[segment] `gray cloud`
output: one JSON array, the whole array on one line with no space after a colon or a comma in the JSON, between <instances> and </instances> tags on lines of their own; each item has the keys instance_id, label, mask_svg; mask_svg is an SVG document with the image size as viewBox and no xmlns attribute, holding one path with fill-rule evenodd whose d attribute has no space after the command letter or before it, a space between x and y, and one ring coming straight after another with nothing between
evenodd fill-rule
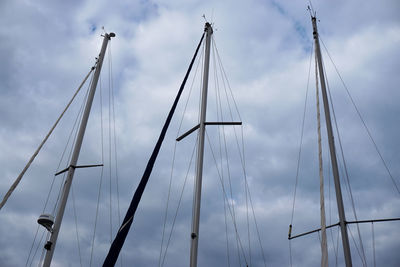
<instances>
[{"instance_id":1,"label":"gray cloud","mask_svg":"<svg viewBox=\"0 0 400 267\"><path fill-rule=\"evenodd\" d=\"M4 1L0 4L0 68L1 170L0 191L3 196L94 62L100 48L102 27L117 34L111 44L114 82L119 175L120 211L124 214L157 138L203 29L203 14L215 21L215 40L240 111L244 126L246 169L256 215L268 266L289 266L288 226L290 222L300 133L312 38L311 22L304 2L283 1L211 2L205 1L139 1L132 3L97 1L53 2L43 3ZM398 99L400 26L398 13L399 5L396 1L369 3L354 0L331 3L315 3L321 36L347 84L395 179L399 183ZM324 58L359 219L399 217L399 197L352 106L326 54ZM82 94L46 145L0 214L0 266L21 266L25 264L54 172L83 98ZM158 264L164 213L175 137L184 105L182 101L167 136L122 252L124 266L153 266ZM310 230L319 226L319 195L315 111L315 77L311 75L298 189L294 217L294 233ZM221 266L227 262L223 203L220 183L212 155L206 142L199 266ZM74 193L79 225L80 245L84 267L89 264L100 169L78 170L74 183ZM166 266L188 266L193 177L189 176L166 260ZM79 262L72 198L70 197L55 254L54 266L77 266ZM400 261L397 222L374 224L377 266L396 266ZM100 265L110 245L108 165L104 170L93 266ZM241 238L247 247L245 197L236 145L231 131L228 141L233 162L231 166L235 206ZM178 144L167 229L169 230L195 140L194 134ZM79 161L83 164L95 164L101 162L99 88ZM292 241L293 266L318 266L320 262L319 238L317 234ZM337 223L336 207L328 160L328 149L324 146L327 212L332 210L331 223ZM198 91L194 91L181 133L197 122ZM371 224L360 226L368 263L373 265ZM108 121L108 69L105 63L102 76L103 120ZM263 266L254 229L251 229L252 266ZM214 84L210 81L209 120L216 120ZM328 235L330 265L335 265L335 255L332 244L336 242L338 228ZM237 265L236 241L230 223L230 262ZM342 180L347 219L353 220L349 197ZM113 236L118 226L118 212L115 206L112 212ZM217 151L217 138L216 128L207 130ZM361 261L352 242L354 265L360 265ZM57 195L53 193L46 211L50 213ZM116 205L116 187L112 183L113 201ZM343 264L339 239L339 265ZM61 181L57 176L54 188L59 188ZM181 100L188 97L189 84ZM350 226L351 234L356 235L356 227ZM42 243L34 263L40 258ZM197 79L193 90L199 90Z\"/></svg>"}]
</instances>

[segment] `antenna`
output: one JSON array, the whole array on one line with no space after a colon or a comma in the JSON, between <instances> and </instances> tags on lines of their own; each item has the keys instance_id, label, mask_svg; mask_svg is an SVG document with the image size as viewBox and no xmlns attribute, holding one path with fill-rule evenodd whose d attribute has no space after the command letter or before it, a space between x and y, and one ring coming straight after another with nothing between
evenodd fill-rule
<instances>
[{"instance_id":1,"label":"antenna","mask_svg":"<svg viewBox=\"0 0 400 267\"><path fill-rule=\"evenodd\" d=\"M309 11L311 16L314 17L316 16L316 13L313 7L311 0L309 0L309 5L307 6L307 10Z\"/></svg>"}]
</instances>

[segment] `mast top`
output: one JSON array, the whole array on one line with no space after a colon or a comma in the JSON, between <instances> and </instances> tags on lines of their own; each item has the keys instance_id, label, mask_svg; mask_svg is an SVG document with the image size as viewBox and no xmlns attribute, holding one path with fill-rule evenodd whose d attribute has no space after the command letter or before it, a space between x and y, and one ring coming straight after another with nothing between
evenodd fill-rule
<instances>
[{"instance_id":1,"label":"mast top","mask_svg":"<svg viewBox=\"0 0 400 267\"><path fill-rule=\"evenodd\" d=\"M206 22L205 25L205 29L204 30L205 32L209 32L211 35L213 33L213 29L211 24L208 22Z\"/></svg>"},{"instance_id":2,"label":"mast top","mask_svg":"<svg viewBox=\"0 0 400 267\"><path fill-rule=\"evenodd\" d=\"M100 35L105 37L109 40L111 40L111 37L115 37L117 35L113 32L109 32L111 33L105 33L105 35Z\"/></svg>"}]
</instances>

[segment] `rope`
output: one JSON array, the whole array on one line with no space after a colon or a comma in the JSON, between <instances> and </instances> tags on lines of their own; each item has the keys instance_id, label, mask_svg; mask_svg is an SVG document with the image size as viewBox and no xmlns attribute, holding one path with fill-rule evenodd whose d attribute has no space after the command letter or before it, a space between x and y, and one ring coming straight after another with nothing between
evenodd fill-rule
<instances>
[{"instance_id":1,"label":"rope","mask_svg":"<svg viewBox=\"0 0 400 267\"><path fill-rule=\"evenodd\" d=\"M63 116L71 104L83 85L86 81L90 74L94 69L94 67L92 67L92 68L86 76L69 102L63 111L50 130L37 149L31 157L30 159L22 171L18 176L5 195L1 203L0 204L0 210L5 204L12 193L18 185L26 171L27 171L33 161L36 157L43 146Z\"/></svg>"},{"instance_id":2,"label":"rope","mask_svg":"<svg viewBox=\"0 0 400 267\"><path fill-rule=\"evenodd\" d=\"M391 179L394 186L399 194L400 194L400 190L396 182L396 181L390 171L386 162L383 157L383 156L378 147L374 139L361 114L352 96L351 95L349 90L338 70L337 66L336 65L331 57L329 52L324 43L322 39L320 38L321 41L327 53L327 54L331 61L349 97L353 106L355 109L367 133L370 139L374 146L374 147L378 154L386 170Z\"/></svg>"}]
</instances>

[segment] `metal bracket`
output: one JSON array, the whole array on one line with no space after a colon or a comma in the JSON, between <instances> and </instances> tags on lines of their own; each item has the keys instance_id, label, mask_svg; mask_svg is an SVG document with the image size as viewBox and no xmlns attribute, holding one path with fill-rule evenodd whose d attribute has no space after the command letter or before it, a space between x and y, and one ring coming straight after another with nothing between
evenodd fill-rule
<instances>
[{"instance_id":1,"label":"metal bracket","mask_svg":"<svg viewBox=\"0 0 400 267\"><path fill-rule=\"evenodd\" d=\"M203 124L208 125L242 125L242 122L206 122ZM176 141L180 141L184 138L189 135L196 130L199 129L200 125L201 124L198 124L192 128L177 138Z\"/></svg>"},{"instance_id":2,"label":"metal bracket","mask_svg":"<svg viewBox=\"0 0 400 267\"><path fill-rule=\"evenodd\" d=\"M77 166L71 165L64 169L56 173L55 176L56 176L65 172L71 167L75 169L80 168L85 168L96 167L105 166L102 164L97 164L93 165L83 165Z\"/></svg>"}]
</instances>

